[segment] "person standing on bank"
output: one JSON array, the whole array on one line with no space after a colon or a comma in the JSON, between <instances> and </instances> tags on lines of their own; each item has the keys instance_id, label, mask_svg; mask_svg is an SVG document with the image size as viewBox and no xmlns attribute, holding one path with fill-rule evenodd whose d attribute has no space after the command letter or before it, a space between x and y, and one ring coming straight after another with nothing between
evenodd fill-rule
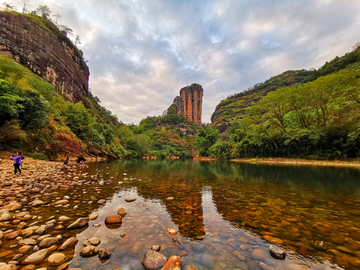
<instances>
[{"instance_id":1,"label":"person standing on bank","mask_svg":"<svg viewBox=\"0 0 360 270\"><path fill-rule=\"evenodd\" d=\"M13 160L14 160L14 174L15 176L18 170L21 176L21 171L20 167L21 163L21 156L19 152L17 152L17 155L15 157L11 156L9 157Z\"/></svg>"}]
</instances>

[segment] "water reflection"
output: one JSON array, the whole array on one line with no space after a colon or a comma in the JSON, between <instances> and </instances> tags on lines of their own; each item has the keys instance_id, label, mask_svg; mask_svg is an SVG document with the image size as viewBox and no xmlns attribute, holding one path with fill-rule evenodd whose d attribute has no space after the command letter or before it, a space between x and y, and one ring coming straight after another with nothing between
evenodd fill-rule
<instances>
[{"instance_id":1,"label":"water reflection","mask_svg":"<svg viewBox=\"0 0 360 270\"><path fill-rule=\"evenodd\" d=\"M75 230L49 228L48 233L54 235L61 234L65 239L75 235L79 241L75 248L64 252L72 261L69 268L94 269L141 269L141 259L148 248L153 245L162 245L161 252L167 256L177 255L182 257L183 266L192 265L200 269L360 269L360 184L360 171L356 169L342 168L279 166L234 163L226 162L207 162L172 160L143 161L139 160L122 160L109 163L91 163L81 171L89 175L85 177L80 176L80 181L73 181L73 186L69 189L60 188L44 193L42 199L49 203L48 208L28 209L34 215L42 216L41 222L64 215L72 219L63 223L64 227L77 218L97 214L98 218L90 222L88 227ZM105 248L113 253L109 260L101 260L97 257L83 258L79 255L85 241L92 236L100 237L101 242L98 248ZM119 207L124 207L127 213L120 226L108 226L103 222L107 216L116 214ZM284 261L274 260L267 251L271 242L287 250L289 256ZM69 196L70 208L56 207L53 203L65 195ZM16 244L16 240L4 242L1 248L1 252L8 250L10 246ZM168 235L166 228L173 228L179 233L174 236ZM10 261L14 254L8 254L0 258L3 261ZM137 201L130 203L124 202L127 197L135 197ZM8 229L15 229L17 225L3 224ZM45 262L39 265L53 269ZM29 201L34 200L34 194L30 194ZM102 205L98 200L107 200ZM78 210L72 209L76 205Z\"/></svg>"}]
</instances>

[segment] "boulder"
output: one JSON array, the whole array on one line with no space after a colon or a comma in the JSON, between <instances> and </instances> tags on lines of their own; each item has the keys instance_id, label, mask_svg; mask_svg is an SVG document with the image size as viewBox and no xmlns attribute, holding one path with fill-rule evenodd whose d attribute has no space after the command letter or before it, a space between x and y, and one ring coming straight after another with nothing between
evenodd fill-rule
<instances>
[{"instance_id":1,"label":"boulder","mask_svg":"<svg viewBox=\"0 0 360 270\"><path fill-rule=\"evenodd\" d=\"M12 217L8 210L6 209L1 209L0 212L0 221L7 221L11 219Z\"/></svg>"},{"instance_id":2,"label":"boulder","mask_svg":"<svg viewBox=\"0 0 360 270\"><path fill-rule=\"evenodd\" d=\"M269 249L270 255L276 259L283 260L284 260L286 256L286 252L282 250L282 249L277 246L273 245L270 245Z\"/></svg>"},{"instance_id":3,"label":"boulder","mask_svg":"<svg viewBox=\"0 0 360 270\"><path fill-rule=\"evenodd\" d=\"M14 211L22 208L22 205L20 203L16 202L12 202L2 207L2 210Z\"/></svg>"},{"instance_id":4,"label":"boulder","mask_svg":"<svg viewBox=\"0 0 360 270\"><path fill-rule=\"evenodd\" d=\"M62 253L54 253L50 255L47 260L48 260L48 264L51 266L57 266L63 264L67 259L67 257Z\"/></svg>"},{"instance_id":5,"label":"boulder","mask_svg":"<svg viewBox=\"0 0 360 270\"><path fill-rule=\"evenodd\" d=\"M167 260L167 258L162 254L158 252L151 249L150 248L145 254L142 260L142 263L144 267L148 270L155 270L159 269L164 266Z\"/></svg>"},{"instance_id":6,"label":"boulder","mask_svg":"<svg viewBox=\"0 0 360 270\"><path fill-rule=\"evenodd\" d=\"M42 249L32 254L25 259L22 263L23 264L36 264L34 265L41 263L45 258L48 254L48 250L46 249Z\"/></svg>"},{"instance_id":7,"label":"boulder","mask_svg":"<svg viewBox=\"0 0 360 270\"><path fill-rule=\"evenodd\" d=\"M107 250L103 248L99 249L99 258L102 259L109 259L111 255L111 254L112 253Z\"/></svg>"},{"instance_id":8,"label":"boulder","mask_svg":"<svg viewBox=\"0 0 360 270\"><path fill-rule=\"evenodd\" d=\"M71 247L73 247L78 243L78 239L76 237L72 237L68 239L60 246L59 250L63 250L67 249Z\"/></svg>"},{"instance_id":9,"label":"boulder","mask_svg":"<svg viewBox=\"0 0 360 270\"><path fill-rule=\"evenodd\" d=\"M81 250L80 255L84 257L94 256L95 255L99 253L99 249L97 247L93 246L87 246Z\"/></svg>"},{"instance_id":10,"label":"boulder","mask_svg":"<svg viewBox=\"0 0 360 270\"><path fill-rule=\"evenodd\" d=\"M46 248L51 246L55 244L59 241L59 239L55 237L49 237L44 239L39 243L39 247L42 248Z\"/></svg>"},{"instance_id":11,"label":"boulder","mask_svg":"<svg viewBox=\"0 0 360 270\"><path fill-rule=\"evenodd\" d=\"M127 214L124 208L120 208L119 210L118 208L118 215L122 216L123 217Z\"/></svg>"},{"instance_id":12,"label":"boulder","mask_svg":"<svg viewBox=\"0 0 360 270\"><path fill-rule=\"evenodd\" d=\"M171 257L170 257L163 267L162 266L161 270L181 270L181 264L180 260L178 256L173 256Z\"/></svg>"},{"instance_id":13,"label":"boulder","mask_svg":"<svg viewBox=\"0 0 360 270\"><path fill-rule=\"evenodd\" d=\"M67 229L72 229L81 228L88 225L89 219L89 218L85 217L87 218L80 218L78 219L73 223L68 226Z\"/></svg>"},{"instance_id":14,"label":"boulder","mask_svg":"<svg viewBox=\"0 0 360 270\"><path fill-rule=\"evenodd\" d=\"M126 202L132 202L136 200L136 198L132 197L125 199Z\"/></svg>"},{"instance_id":15,"label":"boulder","mask_svg":"<svg viewBox=\"0 0 360 270\"><path fill-rule=\"evenodd\" d=\"M84 244L84 246L90 246L88 245L96 246L100 244L100 242L99 238L95 237L90 237L92 238L87 239Z\"/></svg>"},{"instance_id":16,"label":"boulder","mask_svg":"<svg viewBox=\"0 0 360 270\"><path fill-rule=\"evenodd\" d=\"M106 223L110 224L114 224L121 223L122 221L122 217L119 215L110 215L106 217L105 222Z\"/></svg>"}]
</instances>

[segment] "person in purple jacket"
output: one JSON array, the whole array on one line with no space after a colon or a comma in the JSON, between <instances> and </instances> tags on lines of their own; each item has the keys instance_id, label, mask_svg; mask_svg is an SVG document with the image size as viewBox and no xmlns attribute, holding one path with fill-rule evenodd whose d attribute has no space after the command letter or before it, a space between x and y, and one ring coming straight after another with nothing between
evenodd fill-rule
<instances>
[{"instance_id":1,"label":"person in purple jacket","mask_svg":"<svg viewBox=\"0 0 360 270\"><path fill-rule=\"evenodd\" d=\"M11 156L9 157L13 160L14 160L14 172L15 176L18 170L21 176L21 171L20 167L21 163L21 155L18 151L17 154L15 157Z\"/></svg>"}]
</instances>

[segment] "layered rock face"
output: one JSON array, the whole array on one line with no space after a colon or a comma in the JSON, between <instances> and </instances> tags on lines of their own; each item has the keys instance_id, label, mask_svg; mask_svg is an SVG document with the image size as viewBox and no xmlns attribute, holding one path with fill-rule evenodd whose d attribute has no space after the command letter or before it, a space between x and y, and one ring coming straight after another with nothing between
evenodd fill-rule
<instances>
[{"instance_id":1,"label":"layered rock face","mask_svg":"<svg viewBox=\"0 0 360 270\"><path fill-rule=\"evenodd\" d=\"M88 92L88 87L89 69L84 61L81 53L63 33L50 21L45 22L36 17L11 12L0 12L0 54L12 58L20 64L28 68L33 72L48 82L70 101L75 103L81 100L88 109L90 105L86 99Z\"/></svg>"},{"instance_id":2,"label":"layered rock face","mask_svg":"<svg viewBox=\"0 0 360 270\"><path fill-rule=\"evenodd\" d=\"M199 125L201 124L202 107L203 93L203 89L201 85L197 84L193 84L185 87L180 90L180 95L175 98L171 107L175 108L177 114L184 114L187 121L194 122Z\"/></svg>"}]
</instances>

